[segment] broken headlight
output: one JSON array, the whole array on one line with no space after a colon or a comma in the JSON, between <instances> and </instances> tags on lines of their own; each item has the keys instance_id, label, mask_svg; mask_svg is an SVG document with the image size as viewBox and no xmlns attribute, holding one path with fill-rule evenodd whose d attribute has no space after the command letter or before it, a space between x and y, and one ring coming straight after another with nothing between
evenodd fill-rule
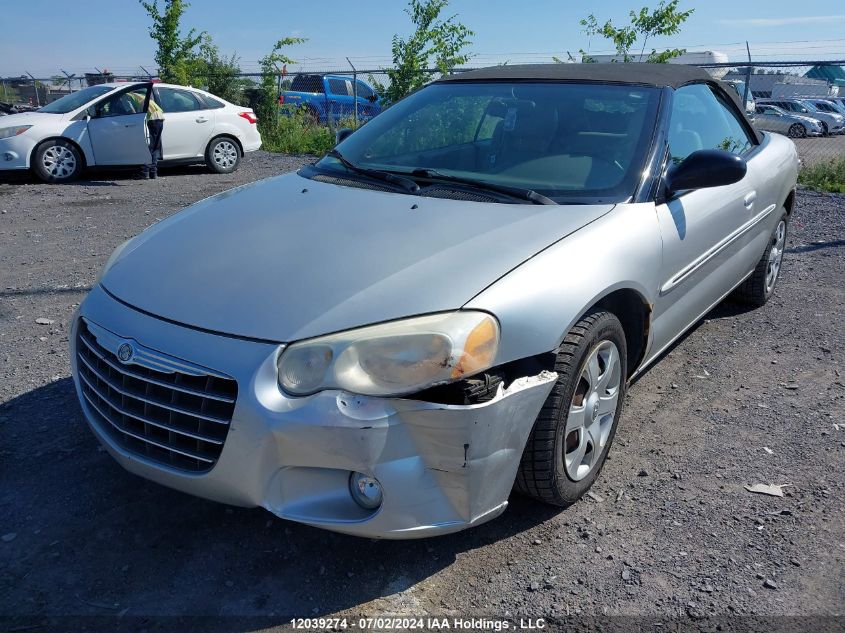
<instances>
[{"instance_id":1,"label":"broken headlight","mask_svg":"<svg viewBox=\"0 0 845 633\"><path fill-rule=\"evenodd\" d=\"M491 315L476 311L462 311L401 320L357 329L295 343L284 349L278 360L278 383L284 391L295 396L309 395L327 389L338 389L360 394L379 396L396 396L412 393L431 386L456 380L484 371L493 365L498 347L499 337L498 323Z\"/></svg>"}]
</instances>

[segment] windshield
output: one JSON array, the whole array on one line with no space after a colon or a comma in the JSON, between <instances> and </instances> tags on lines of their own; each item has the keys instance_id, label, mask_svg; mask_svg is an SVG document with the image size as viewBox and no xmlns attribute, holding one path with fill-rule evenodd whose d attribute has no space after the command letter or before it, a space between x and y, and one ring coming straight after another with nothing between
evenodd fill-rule
<instances>
[{"instance_id":1,"label":"windshield","mask_svg":"<svg viewBox=\"0 0 845 633\"><path fill-rule=\"evenodd\" d=\"M515 83L443 82L427 86L378 115L337 147L345 159L357 166L403 174L426 169L449 176L502 186L533 190L558 202L569 198L625 201L632 195L639 180L653 132L660 92L657 88L583 83ZM320 169L345 170L338 159L328 156L316 164Z\"/></svg>"},{"instance_id":2,"label":"windshield","mask_svg":"<svg viewBox=\"0 0 845 633\"><path fill-rule=\"evenodd\" d=\"M70 112L84 105L90 101L113 90L113 86L100 85L88 87L60 98L53 102L39 109L38 112L64 114Z\"/></svg>"}]
</instances>

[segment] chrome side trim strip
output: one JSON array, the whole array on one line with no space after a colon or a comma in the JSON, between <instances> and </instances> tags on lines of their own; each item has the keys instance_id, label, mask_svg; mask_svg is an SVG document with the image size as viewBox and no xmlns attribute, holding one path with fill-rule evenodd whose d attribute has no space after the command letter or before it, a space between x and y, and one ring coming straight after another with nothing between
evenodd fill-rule
<instances>
[{"instance_id":1,"label":"chrome side trim strip","mask_svg":"<svg viewBox=\"0 0 845 633\"><path fill-rule=\"evenodd\" d=\"M660 295L664 295L670 292L690 277L708 262L718 255L719 253L766 218L776 209L776 205L772 204L723 239L677 273L669 280L662 285L660 289Z\"/></svg>"}]
</instances>

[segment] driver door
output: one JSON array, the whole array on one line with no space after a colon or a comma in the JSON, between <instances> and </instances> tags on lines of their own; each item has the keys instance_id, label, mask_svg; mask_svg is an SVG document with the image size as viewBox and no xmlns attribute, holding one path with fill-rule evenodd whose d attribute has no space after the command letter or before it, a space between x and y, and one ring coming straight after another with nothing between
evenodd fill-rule
<instances>
[{"instance_id":1,"label":"driver door","mask_svg":"<svg viewBox=\"0 0 845 633\"><path fill-rule=\"evenodd\" d=\"M695 151L705 149L722 149L747 159L747 173L743 179L731 185L688 191L657 205L656 210L663 241L663 269L653 314L653 349L660 350L727 293L752 269L761 252L747 247L760 229L756 224L757 215L770 209L763 191L757 192L761 176L753 156L757 143L728 98L704 83L681 87L675 91L669 130L669 152L672 161L677 164Z\"/></svg>"},{"instance_id":2,"label":"driver door","mask_svg":"<svg viewBox=\"0 0 845 633\"><path fill-rule=\"evenodd\" d=\"M146 114L149 96L152 84L143 84L130 87L113 94L88 108L88 132L96 165L142 165L150 162L150 155L147 137L146 122Z\"/></svg>"}]
</instances>

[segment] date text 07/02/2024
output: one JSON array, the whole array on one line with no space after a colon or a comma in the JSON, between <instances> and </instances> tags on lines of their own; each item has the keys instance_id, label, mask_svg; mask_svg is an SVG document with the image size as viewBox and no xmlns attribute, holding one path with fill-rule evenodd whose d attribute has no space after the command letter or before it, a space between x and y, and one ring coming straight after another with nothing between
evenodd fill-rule
<instances>
[{"instance_id":1,"label":"date text 07/02/2024","mask_svg":"<svg viewBox=\"0 0 845 633\"><path fill-rule=\"evenodd\" d=\"M363 617L355 619L343 618L318 617L316 618L293 618L290 622L292 628L300 630L328 630L357 629L365 631L370 630L471 630L489 630L493 631L512 630L541 630L547 628L544 618L521 618L514 620L491 618L399 617Z\"/></svg>"}]
</instances>

